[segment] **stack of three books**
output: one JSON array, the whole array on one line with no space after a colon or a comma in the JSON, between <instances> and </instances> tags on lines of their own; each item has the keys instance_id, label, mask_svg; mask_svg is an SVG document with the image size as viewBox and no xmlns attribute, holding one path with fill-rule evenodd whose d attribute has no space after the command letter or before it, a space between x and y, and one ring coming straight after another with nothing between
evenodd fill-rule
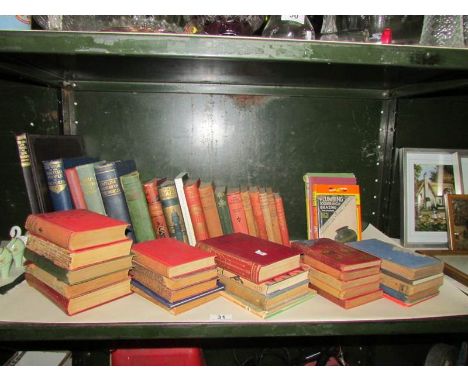
<instances>
[{"instance_id":1,"label":"stack of three books","mask_svg":"<svg viewBox=\"0 0 468 382\"><path fill-rule=\"evenodd\" d=\"M219 297L219 293L224 287L218 283L214 255L172 238L163 238L136 244L132 247L133 261L131 288L134 292L152 302L170 313L175 315L185 312Z\"/></svg>"},{"instance_id":2,"label":"stack of three books","mask_svg":"<svg viewBox=\"0 0 468 382\"><path fill-rule=\"evenodd\" d=\"M125 236L127 223L86 210L69 210L33 215L29 216L25 224L28 234L25 257L27 259L25 277L29 285L33 287L54 303L68 315L73 315L127 295L131 293L129 271L131 267L130 249L133 242Z\"/></svg>"},{"instance_id":3,"label":"stack of three books","mask_svg":"<svg viewBox=\"0 0 468 382\"><path fill-rule=\"evenodd\" d=\"M198 242L198 247L216 255L216 263L218 267L218 275L220 282L224 284L225 290L221 293L226 299L239 305L248 311L262 318L269 318L295 306L311 298L317 293L309 288L307 268L301 265L299 252L283 245L241 233L234 233Z\"/></svg>"}]
</instances>

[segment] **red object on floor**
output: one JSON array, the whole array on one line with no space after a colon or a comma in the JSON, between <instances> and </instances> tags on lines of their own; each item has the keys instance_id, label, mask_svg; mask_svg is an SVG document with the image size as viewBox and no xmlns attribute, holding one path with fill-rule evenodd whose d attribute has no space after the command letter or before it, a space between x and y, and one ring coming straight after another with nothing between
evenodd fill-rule
<instances>
[{"instance_id":1,"label":"red object on floor","mask_svg":"<svg viewBox=\"0 0 468 382\"><path fill-rule=\"evenodd\" d=\"M147 348L145 349L117 349L111 353L111 365L114 366L200 366L204 365L202 351L200 348Z\"/></svg>"}]
</instances>

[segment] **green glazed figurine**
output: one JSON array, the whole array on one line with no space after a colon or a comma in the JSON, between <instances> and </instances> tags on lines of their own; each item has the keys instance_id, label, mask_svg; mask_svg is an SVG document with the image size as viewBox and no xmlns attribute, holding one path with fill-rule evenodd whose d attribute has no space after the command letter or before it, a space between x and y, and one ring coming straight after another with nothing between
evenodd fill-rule
<instances>
[{"instance_id":1,"label":"green glazed figurine","mask_svg":"<svg viewBox=\"0 0 468 382\"><path fill-rule=\"evenodd\" d=\"M7 243L6 247L0 248L0 279L5 280L10 276L10 271L13 261L15 269L19 271L22 267L24 262L24 253L26 245L27 237L21 235L21 228L17 226L11 227L10 234L11 240Z\"/></svg>"}]
</instances>

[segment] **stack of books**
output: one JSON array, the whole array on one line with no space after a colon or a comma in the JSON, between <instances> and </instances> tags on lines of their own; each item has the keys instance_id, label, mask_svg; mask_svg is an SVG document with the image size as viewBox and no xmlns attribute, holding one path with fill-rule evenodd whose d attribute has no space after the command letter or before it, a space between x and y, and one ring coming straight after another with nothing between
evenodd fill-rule
<instances>
[{"instance_id":1,"label":"stack of books","mask_svg":"<svg viewBox=\"0 0 468 382\"><path fill-rule=\"evenodd\" d=\"M217 275L214 255L172 238L163 238L136 244L132 247L133 263L131 287L133 291L167 311L175 315L185 312L219 297L219 292L225 287L217 282Z\"/></svg>"},{"instance_id":2,"label":"stack of books","mask_svg":"<svg viewBox=\"0 0 468 382\"><path fill-rule=\"evenodd\" d=\"M303 253L303 262L311 267L309 271L309 279L312 288L316 289L320 295L346 309L352 308L381 298L383 294L380 288L381 277L380 268L381 262L378 258L330 239L324 238L315 240L294 241L291 246Z\"/></svg>"},{"instance_id":3,"label":"stack of books","mask_svg":"<svg viewBox=\"0 0 468 382\"><path fill-rule=\"evenodd\" d=\"M133 242L125 236L127 223L86 210L70 210L39 214L28 215L25 226L29 233L25 258L27 259L25 277L28 283L48 298L67 314L72 315L109 302L131 293L129 273L131 266L130 248Z\"/></svg>"},{"instance_id":4,"label":"stack of books","mask_svg":"<svg viewBox=\"0 0 468 382\"><path fill-rule=\"evenodd\" d=\"M439 289L443 283L443 262L436 258L417 253L413 251L375 239L371 239L347 244L348 245L366 252L375 256L381 259L382 263L381 267L382 275L381 287L384 292L384 296L393 301L405 306L411 306L438 295Z\"/></svg>"},{"instance_id":5,"label":"stack of books","mask_svg":"<svg viewBox=\"0 0 468 382\"><path fill-rule=\"evenodd\" d=\"M216 255L216 263L218 267L218 277L225 286L225 290L222 294L225 298L241 306L247 310L263 318L267 318L282 312L307 300L317 293L308 287L308 270L300 265L300 252L283 245L241 233L234 233L198 242L197 247Z\"/></svg>"}]
</instances>

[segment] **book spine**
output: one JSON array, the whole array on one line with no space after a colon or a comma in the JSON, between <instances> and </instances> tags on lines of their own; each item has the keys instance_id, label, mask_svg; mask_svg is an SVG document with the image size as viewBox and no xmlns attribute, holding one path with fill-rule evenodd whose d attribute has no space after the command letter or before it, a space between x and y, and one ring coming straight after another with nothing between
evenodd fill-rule
<instances>
[{"instance_id":1,"label":"book spine","mask_svg":"<svg viewBox=\"0 0 468 382\"><path fill-rule=\"evenodd\" d=\"M73 206L68 185L66 181L65 172L62 159L58 159L52 160L43 161L43 164L48 185L49 193L54 211L61 211L73 209Z\"/></svg>"},{"instance_id":2,"label":"book spine","mask_svg":"<svg viewBox=\"0 0 468 382\"><path fill-rule=\"evenodd\" d=\"M167 185L161 186L159 189L159 193L164 214L167 225L169 236L174 238L182 242L189 243L184 221L176 189L174 184L172 183Z\"/></svg>"},{"instance_id":3,"label":"book spine","mask_svg":"<svg viewBox=\"0 0 468 382\"><path fill-rule=\"evenodd\" d=\"M103 165L95 165L95 174L98 185L107 216L126 222L131 225L132 223L126 200L122 188L116 169L114 161ZM135 239L132 226L130 227L132 239Z\"/></svg>"},{"instance_id":4,"label":"book spine","mask_svg":"<svg viewBox=\"0 0 468 382\"><path fill-rule=\"evenodd\" d=\"M265 222L263 215L262 209L260 204L259 193L257 189L249 190L249 195L251 203L253 213L256 223L258 233L258 237L263 239L268 240L268 237Z\"/></svg>"},{"instance_id":5,"label":"book spine","mask_svg":"<svg viewBox=\"0 0 468 382\"><path fill-rule=\"evenodd\" d=\"M46 240L42 240L31 234L28 237L27 248L37 254L41 256L46 258L54 263L59 266L67 265L71 264L70 252ZM65 267L68 268L68 266Z\"/></svg>"},{"instance_id":6,"label":"book spine","mask_svg":"<svg viewBox=\"0 0 468 382\"><path fill-rule=\"evenodd\" d=\"M136 171L120 177L120 179L131 220L133 226L133 230L136 238L136 242L141 242L155 239L155 235L153 229L142 185L139 177L139 173Z\"/></svg>"},{"instance_id":7,"label":"book spine","mask_svg":"<svg viewBox=\"0 0 468 382\"><path fill-rule=\"evenodd\" d=\"M38 215L31 214L27 218L25 224L25 229L31 233L42 237L63 248L68 249L70 240L73 233L73 231L67 229L43 219L42 219L40 214Z\"/></svg>"},{"instance_id":8,"label":"book spine","mask_svg":"<svg viewBox=\"0 0 468 382\"><path fill-rule=\"evenodd\" d=\"M214 194L214 190L212 184L210 184L199 188L200 199L205 217L207 227L210 238L219 236L223 235L223 232L221 222L218 211Z\"/></svg>"},{"instance_id":9,"label":"book spine","mask_svg":"<svg viewBox=\"0 0 468 382\"><path fill-rule=\"evenodd\" d=\"M186 234L188 238L188 243L193 246L197 245L196 244L196 239L194 230L193 225L191 220L187 202L184 191L184 183L188 178L188 173L182 173L177 176L174 180L175 185L181 211L185 226Z\"/></svg>"},{"instance_id":10,"label":"book spine","mask_svg":"<svg viewBox=\"0 0 468 382\"><path fill-rule=\"evenodd\" d=\"M233 233L233 229L229 209L226 198L226 194L225 190L216 190L215 196L217 208L222 228L224 234L228 234Z\"/></svg>"},{"instance_id":11,"label":"book spine","mask_svg":"<svg viewBox=\"0 0 468 382\"><path fill-rule=\"evenodd\" d=\"M159 238L164 238L169 237L169 233L163 211L162 205L159 199L159 194L158 190L157 179L155 178L143 184L146 199L154 231L158 239Z\"/></svg>"},{"instance_id":12,"label":"book spine","mask_svg":"<svg viewBox=\"0 0 468 382\"><path fill-rule=\"evenodd\" d=\"M254 305L262 309L266 309L266 296L260 293L248 288L243 285L241 279L231 278L220 275L219 278L220 282L225 286L226 291L240 297L245 300Z\"/></svg>"},{"instance_id":13,"label":"book spine","mask_svg":"<svg viewBox=\"0 0 468 382\"><path fill-rule=\"evenodd\" d=\"M68 270L54 263L52 258L47 257L35 252L33 248L28 246L24 253L25 259L29 261L38 267L52 275L60 281L67 282L67 278Z\"/></svg>"},{"instance_id":14,"label":"book spine","mask_svg":"<svg viewBox=\"0 0 468 382\"><path fill-rule=\"evenodd\" d=\"M246 190L242 190L241 193L241 197L245 214L248 230L249 235L253 236L258 237L258 232L256 222L253 213L252 206L250 201L249 192Z\"/></svg>"},{"instance_id":15,"label":"book spine","mask_svg":"<svg viewBox=\"0 0 468 382\"><path fill-rule=\"evenodd\" d=\"M281 236L281 240L283 245L290 246L289 235L284 206L282 197L277 193L275 193L274 196L275 203L279 226Z\"/></svg>"},{"instance_id":16,"label":"book spine","mask_svg":"<svg viewBox=\"0 0 468 382\"><path fill-rule=\"evenodd\" d=\"M28 284L29 285L37 290L52 302L63 311L70 316L68 309L69 300L45 284L40 281L36 278L30 274L26 273L25 278Z\"/></svg>"},{"instance_id":17,"label":"book spine","mask_svg":"<svg viewBox=\"0 0 468 382\"><path fill-rule=\"evenodd\" d=\"M274 242L281 244L282 244L281 232L280 231L277 212L276 213L276 208L275 199L273 194L271 190L267 192L268 205L269 207L272 224L274 237Z\"/></svg>"},{"instance_id":18,"label":"book spine","mask_svg":"<svg viewBox=\"0 0 468 382\"><path fill-rule=\"evenodd\" d=\"M65 169L65 175L70 189L70 193L72 198L73 204L76 209L87 209L86 202L80 185L79 180L78 174L75 168Z\"/></svg>"},{"instance_id":19,"label":"book spine","mask_svg":"<svg viewBox=\"0 0 468 382\"><path fill-rule=\"evenodd\" d=\"M146 275L135 272L131 278L139 282L151 290L155 293L167 300L170 301L172 300L172 294L173 296L172 290L166 287L162 284L151 278L146 276Z\"/></svg>"},{"instance_id":20,"label":"book spine","mask_svg":"<svg viewBox=\"0 0 468 382\"><path fill-rule=\"evenodd\" d=\"M208 231L202 206L197 182L184 186L184 191L187 203L189 210L190 216L194 230L195 236L197 241L208 239L209 237Z\"/></svg>"},{"instance_id":21,"label":"book spine","mask_svg":"<svg viewBox=\"0 0 468 382\"><path fill-rule=\"evenodd\" d=\"M261 192L260 191L259 196L260 205L265 223L265 226L267 234L267 239L270 241L275 241L272 221L270 211L268 196L266 192Z\"/></svg>"},{"instance_id":22,"label":"book spine","mask_svg":"<svg viewBox=\"0 0 468 382\"><path fill-rule=\"evenodd\" d=\"M261 267L260 265L251 262L245 259L240 258L229 253L218 249L200 241L197 245L202 250L215 254L215 260L218 267L227 269L228 270L255 283L259 283L259 274Z\"/></svg>"},{"instance_id":23,"label":"book spine","mask_svg":"<svg viewBox=\"0 0 468 382\"><path fill-rule=\"evenodd\" d=\"M35 214L40 212L37 194L34 182L28 143L27 140L27 133L16 135L16 139L20 163L24 180L31 213Z\"/></svg>"},{"instance_id":24,"label":"book spine","mask_svg":"<svg viewBox=\"0 0 468 382\"><path fill-rule=\"evenodd\" d=\"M104 215L106 215L105 209L100 191L97 182L94 170L94 163L78 166L76 168L80 180L80 184L86 203L88 210Z\"/></svg>"},{"instance_id":25,"label":"book spine","mask_svg":"<svg viewBox=\"0 0 468 382\"><path fill-rule=\"evenodd\" d=\"M226 196L228 206L230 214L233 231L235 233L242 233L249 234L246 218L241 196L239 190L234 192L228 192Z\"/></svg>"}]
</instances>

